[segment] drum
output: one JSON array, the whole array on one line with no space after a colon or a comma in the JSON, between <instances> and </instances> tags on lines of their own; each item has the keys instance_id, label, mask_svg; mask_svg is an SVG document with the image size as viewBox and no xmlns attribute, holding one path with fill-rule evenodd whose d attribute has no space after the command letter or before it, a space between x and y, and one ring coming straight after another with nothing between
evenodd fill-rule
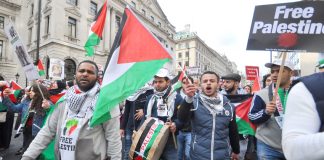
<instances>
[{"instance_id":1,"label":"drum","mask_svg":"<svg viewBox=\"0 0 324 160\"><path fill-rule=\"evenodd\" d=\"M165 125L164 125L163 121L161 121L155 118L147 118L143 124L138 131L133 133L133 138L132 143L129 154L129 158L132 159L139 160L143 159L152 160L158 160L160 157L163 151L169 136L170 130L169 131L169 126Z\"/></svg>"}]
</instances>

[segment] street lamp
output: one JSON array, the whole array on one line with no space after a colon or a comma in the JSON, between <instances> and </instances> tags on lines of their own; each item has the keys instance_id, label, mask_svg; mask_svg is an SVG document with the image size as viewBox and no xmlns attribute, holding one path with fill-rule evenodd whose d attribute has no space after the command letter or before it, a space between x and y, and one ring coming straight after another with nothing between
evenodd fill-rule
<instances>
[{"instance_id":1,"label":"street lamp","mask_svg":"<svg viewBox=\"0 0 324 160\"><path fill-rule=\"evenodd\" d=\"M18 83L18 80L20 76L17 72L15 76L16 79L16 83Z\"/></svg>"}]
</instances>

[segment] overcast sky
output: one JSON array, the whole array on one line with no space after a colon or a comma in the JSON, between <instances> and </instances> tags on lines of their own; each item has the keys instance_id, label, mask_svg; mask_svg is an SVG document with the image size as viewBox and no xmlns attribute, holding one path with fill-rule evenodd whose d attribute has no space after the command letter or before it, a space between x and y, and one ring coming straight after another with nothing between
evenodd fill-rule
<instances>
[{"instance_id":1,"label":"overcast sky","mask_svg":"<svg viewBox=\"0 0 324 160\"><path fill-rule=\"evenodd\" d=\"M264 66L264 64L270 61L270 52L246 51L246 46L247 42L255 5L270 4L288 2L293 0L198 0L158 0L161 7L171 24L175 26L177 31L183 30L186 24L190 24L191 28L191 31L196 32L201 39L208 45L220 54L225 54L230 60L235 62L238 66L238 69L245 74L245 66L249 65L254 66L259 66L261 71L261 75L265 74L269 71Z\"/></svg>"}]
</instances>

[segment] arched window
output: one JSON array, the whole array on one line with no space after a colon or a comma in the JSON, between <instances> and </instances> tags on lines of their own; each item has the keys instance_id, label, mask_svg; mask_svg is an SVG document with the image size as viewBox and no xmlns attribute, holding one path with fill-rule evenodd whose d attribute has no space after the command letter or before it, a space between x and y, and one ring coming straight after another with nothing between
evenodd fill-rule
<instances>
[{"instance_id":1,"label":"arched window","mask_svg":"<svg viewBox=\"0 0 324 160\"><path fill-rule=\"evenodd\" d=\"M76 72L76 63L71 59L66 59L64 60L65 64L65 78L67 81L72 80L74 80L74 76Z\"/></svg>"}]
</instances>

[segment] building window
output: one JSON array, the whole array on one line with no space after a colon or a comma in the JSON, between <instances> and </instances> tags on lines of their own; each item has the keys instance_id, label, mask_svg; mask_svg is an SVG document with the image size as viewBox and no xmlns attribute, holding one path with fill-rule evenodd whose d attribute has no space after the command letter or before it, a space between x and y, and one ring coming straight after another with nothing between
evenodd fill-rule
<instances>
[{"instance_id":1,"label":"building window","mask_svg":"<svg viewBox=\"0 0 324 160\"><path fill-rule=\"evenodd\" d=\"M79 1L75 0L67 0L67 4L68 3L72 5L77 6L77 2Z\"/></svg>"},{"instance_id":2,"label":"building window","mask_svg":"<svg viewBox=\"0 0 324 160\"><path fill-rule=\"evenodd\" d=\"M136 8L136 3L133 1L131 1L131 6L134 8Z\"/></svg>"},{"instance_id":3,"label":"building window","mask_svg":"<svg viewBox=\"0 0 324 160\"><path fill-rule=\"evenodd\" d=\"M0 16L0 29L3 29L4 27L4 17L2 16Z\"/></svg>"},{"instance_id":4,"label":"building window","mask_svg":"<svg viewBox=\"0 0 324 160\"><path fill-rule=\"evenodd\" d=\"M74 38L76 38L76 19L69 17L68 22L68 36Z\"/></svg>"},{"instance_id":5,"label":"building window","mask_svg":"<svg viewBox=\"0 0 324 160\"><path fill-rule=\"evenodd\" d=\"M166 44L166 48L168 48L168 44Z\"/></svg>"},{"instance_id":6,"label":"building window","mask_svg":"<svg viewBox=\"0 0 324 160\"><path fill-rule=\"evenodd\" d=\"M158 21L158 26L161 27L162 26L160 21L159 23Z\"/></svg>"},{"instance_id":7,"label":"building window","mask_svg":"<svg viewBox=\"0 0 324 160\"><path fill-rule=\"evenodd\" d=\"M189 58L189 52L188 50L185 54L186 58Z\"/></svg>"},{"instance_id":8,"label":"building window","mask_svg":"<svg viewBox=\"0 0 324 160\"><path fill-rule=\"evenodd\" d=\"M182 63L180 62L178 62L179 66L182 67Z\"/></svg>"},{"instance_id":9,"label":"building window","mask_svg":"<svg viewBox=\"0 0 324 160\"><path fill-rule=\"evenodd\" d=\"M115 17L115 21L116 31L115 29L116 33L119 29L121 22L121 18L118 16Z\"/></svg>"},{"instance_id":10,"label":"building window","mask_svg":"<svg viewBox=\"0 0 324 160\"><path fill-rule=\"evenodd\" d=\"M178 54L178 58L182 58L182 53L180 51Z\"/></svg>"},{"instance_id":11,"label":"building window","mask_svg":"<svg viewBox=\"0 0 324 160\"><path fill-rule=\"evenodd\" d=\"M154 17L152 16L151 16L151 21L155 22L154 21Z\"/></svg>"},{"instance_id":12,"label":"building window","mask_svg":"<svg viewBox=\"0 0 324 160\"><path fill-rule=\"evenodd\" d=\"M185 66L189 67L187 66L189 66L189 61L185 61Z\"/></svg>"},{"instance_id":13,"label":"building window","mask_svg":"<svg viewBox=\"0 0 324 160\"><path fill-rule=\"evenodd\" d=\"M28 29L28 44L31 44L32 40L32 27Z\"/></svg>"},{"instance_id":14,"label":"building window","mask_svg":"<svg viewBox=\"0 0 324 160\"><path fill-rule=\"evenodd\" d=\"M146 13L146 12L143 8L142 10L142 13L145 17Z\"/></svg>"},{"instance_id":15,"label":"building window","mask_svg":"<svg viewBox=\"0 0 324 160\"><path fill-rule=\"evenodd\" d=\"M172 52L174 50L172 46L171 49Z\"/></svg>"},{"instance_id":16,"label":"building window","mask_svg":"<svg viewBox=\"0 0 324 160\"><path fill-rule=\"evenodd\" d=\"M0 59L4 58L3 57L3 48L4 44L3 46L3 42L4 41L0 40Z\"/></svg>"},{"instance_id":17,"label":"building window","mask_svg":"<svg viewBox=\"0 0 324 160\"><path fill-rule=\"evenodd\" d=\"M34 4L32 2L31 7L30 13L32 17L34 13Z\"/></svg>"},{"instance_id":18,"label":"building window","mask_svg":"<svg viewBox=\"0 0 324 160\"><path fill-rule=\"evenodd\" d=\"M65 61L64 59L65 66L64 64L65 71L64 69L65 75L65 79L68 80L73 80L74 78L74 77L76 70L76 63L71 59L66 59Z\"/></svg>"},{"instance_id":19,"label":"building window","mask_svg":"<svg viewBox=\"0 0 324 160\"><path fill-rule=\"evenodd\" d=\"M49 34L50 20L50 16L49 15L45 17L45 33L46 35Z\"/></svg>"},{"instance_id":20,"label":"building window","mask_svg":"<svg viewBox=\"0 0 324 160\"><path fill-rule=\"evenodd\" d=\"M96 3L92 1L91 0L90 7L90 14L92 15L96 15L97 13L97 3Z\"/></svg>"}]
</instances>

